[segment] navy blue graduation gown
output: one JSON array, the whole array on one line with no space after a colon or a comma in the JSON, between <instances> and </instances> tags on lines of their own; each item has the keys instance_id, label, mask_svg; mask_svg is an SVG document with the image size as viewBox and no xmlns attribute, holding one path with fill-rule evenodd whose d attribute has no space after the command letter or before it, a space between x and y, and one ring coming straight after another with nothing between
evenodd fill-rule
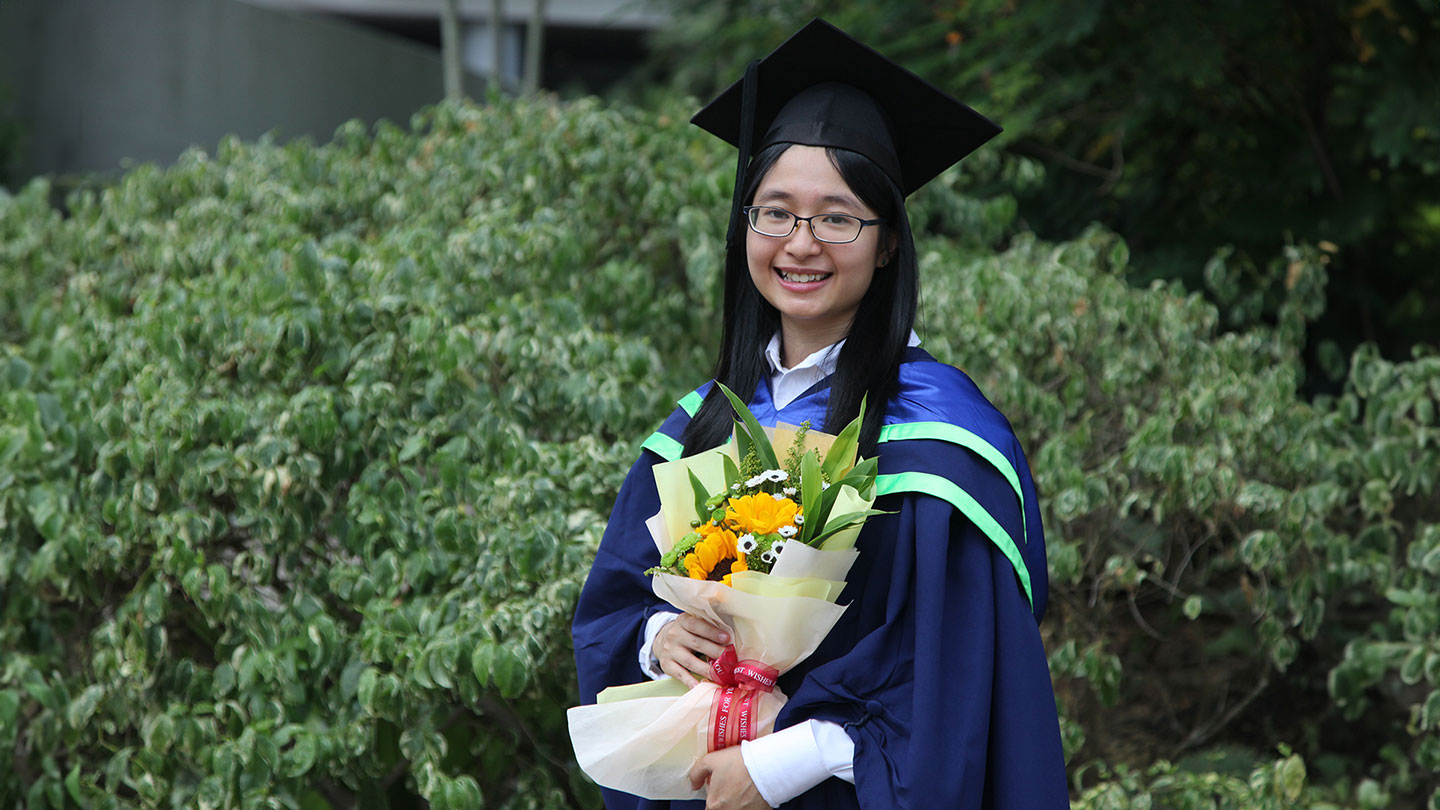
<instances>
[{"instance_id":1,"label":"navy blue graduation gown","mask_svg":"<svg viewBox=\"0 0 1440 810\"><path fill-rule=\"evenodd\" d=\"M1045 610L1047 578L1041 521L1030 473L1010 425L964 373L912 348L900 372L901 391L888 405L878 451L880 496L875 507L894 513L870 518L856 542L861 555L838 602L849 607L817 651L779 681L789 700L776 721L777 730L815 717L841 724L855 742L855 785L831 777L783 807L807 810L856 808L1041 809L1068 807L1067 786L1052 685L1037 625ZM659 558L643 522L660 509L651 467L679 454L679 437L708 385L686 398L649 441L624 481L576 611L573 634L582 703L593 703L600 689L645 680L637 661L646 621L654 612L671 609L655 597L643 572ZM774 407L766 381L749 404L761 424L823 424L829 386L824 381L781 410ZM605 789L608 810L703 808L703 802L653 802Z\"/></svg>"}]
</instances>

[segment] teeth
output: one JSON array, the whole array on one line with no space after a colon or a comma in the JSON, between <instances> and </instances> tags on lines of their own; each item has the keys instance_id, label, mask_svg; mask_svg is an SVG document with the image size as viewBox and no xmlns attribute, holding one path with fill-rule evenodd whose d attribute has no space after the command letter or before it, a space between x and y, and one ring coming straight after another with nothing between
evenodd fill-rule
<instances>
[{"instance_id":1,"label":"teeth","mask_svg":"<svg viewBox=\"0 0 1440 810\"><path fill-rule=\"evenodd\" d=\"M790 274L780 270L779 273L783 279L791 282L802 283L817 281L827 278L828 274Z\"/></svg>"}]
</instances>

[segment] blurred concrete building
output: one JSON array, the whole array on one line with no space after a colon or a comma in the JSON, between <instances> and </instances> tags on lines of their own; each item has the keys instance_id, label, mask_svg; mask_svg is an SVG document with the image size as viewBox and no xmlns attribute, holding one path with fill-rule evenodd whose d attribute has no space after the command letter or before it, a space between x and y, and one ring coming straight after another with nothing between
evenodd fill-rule
<instances>
[{"instance_id":1,"label":"blurred concrete building","mask_svg":"<svg viewBox=\"0 0 1440 810\"><path fill-rule=\"evenodd\" d=\"M440 39L441 0L0 0L0 126L19 132L18 147L7 158L12 179L34 175L117 170L128 161L168 162L193 144L210 150L226 133L252 139L272 130L282 139L305 135L324 141L347 119L407 121L414 111L443 97ZM459 0L459 31L467 95L482 97L500 43L501 84L512 89L521 85L529 38L525 35L538 10L543 13L543 46L535 60L541 87L593 93L610 85L644 60L645 35L666 19L645 0L539 0L467 0ZM491 25L498 5L501 37Z\"/></svg>"}]
</instances>

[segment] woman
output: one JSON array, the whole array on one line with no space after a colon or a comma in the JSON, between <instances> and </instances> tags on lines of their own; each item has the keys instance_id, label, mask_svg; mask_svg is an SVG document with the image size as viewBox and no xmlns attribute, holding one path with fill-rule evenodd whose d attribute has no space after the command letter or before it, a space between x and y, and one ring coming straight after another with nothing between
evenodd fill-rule
<instances>
[{"instance_id":1,"label":"woman","mask_svg":"<svg viewBox=\"0 0 1440 810\"><path fill-rule=\"evenodd\" d=\"M963 373L930 358L911 331L918 295L916 256L903 197L999 131L992 123L827 24L817 20L798 32L693 120L741 148L726 265L723 338L714 377L742 395L762 424L809 422L834 433L868 400L860 453L879 457L880 516L870 519L856 544L862 554L839 601L850 606L818 650L780 680L788 696L772 735L706 755L690 774L695 787L705 785L709 808L1047 808L1068 806L1055 706L1037 623L1045 608L1046 574L1040 518L1027 464L1008 423ZM652 438L623 485L577 610L573 635L584 703L604 687L669 676L693 686L728 640L722 630L694 616L677 616L651 593L645 571L658 557L642 522L659 509L651 468L658 461L715 447L730 435L733 414L717 387L709 383L690 395ZM660 805L606 791L610 810Z\"/></svg>"}]
</instances>

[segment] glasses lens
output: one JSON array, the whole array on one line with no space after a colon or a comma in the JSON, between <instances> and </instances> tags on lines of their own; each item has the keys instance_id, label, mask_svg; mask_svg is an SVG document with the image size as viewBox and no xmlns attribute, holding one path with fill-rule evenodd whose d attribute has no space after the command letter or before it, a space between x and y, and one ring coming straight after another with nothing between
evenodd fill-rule
<instances>
[{"instance_id":1,"label":"glasses lens","mask_svg":"<svg viewBox=\"0 0 1440 810\"><path fill-rule=\"evenodd\" d=\"M840 214L828 214L815 217L811 221L812 229L817 239L829 242L849 242L854 240L859 234L862 227L862 220L852 216Z\"/></svg>"},{"instance_id":2,"label":"glasses lens","mask_svg":"<svg viewBox=\"0 0 1440 810\"><path fill-rule=\"evenodd\" d=\"M784 209L765 206L756 206L749 209L749 221L753 229L764 235L775 236L787 236L793 231L796 222L795 215Z\"/></svg>"}]
</instances>

